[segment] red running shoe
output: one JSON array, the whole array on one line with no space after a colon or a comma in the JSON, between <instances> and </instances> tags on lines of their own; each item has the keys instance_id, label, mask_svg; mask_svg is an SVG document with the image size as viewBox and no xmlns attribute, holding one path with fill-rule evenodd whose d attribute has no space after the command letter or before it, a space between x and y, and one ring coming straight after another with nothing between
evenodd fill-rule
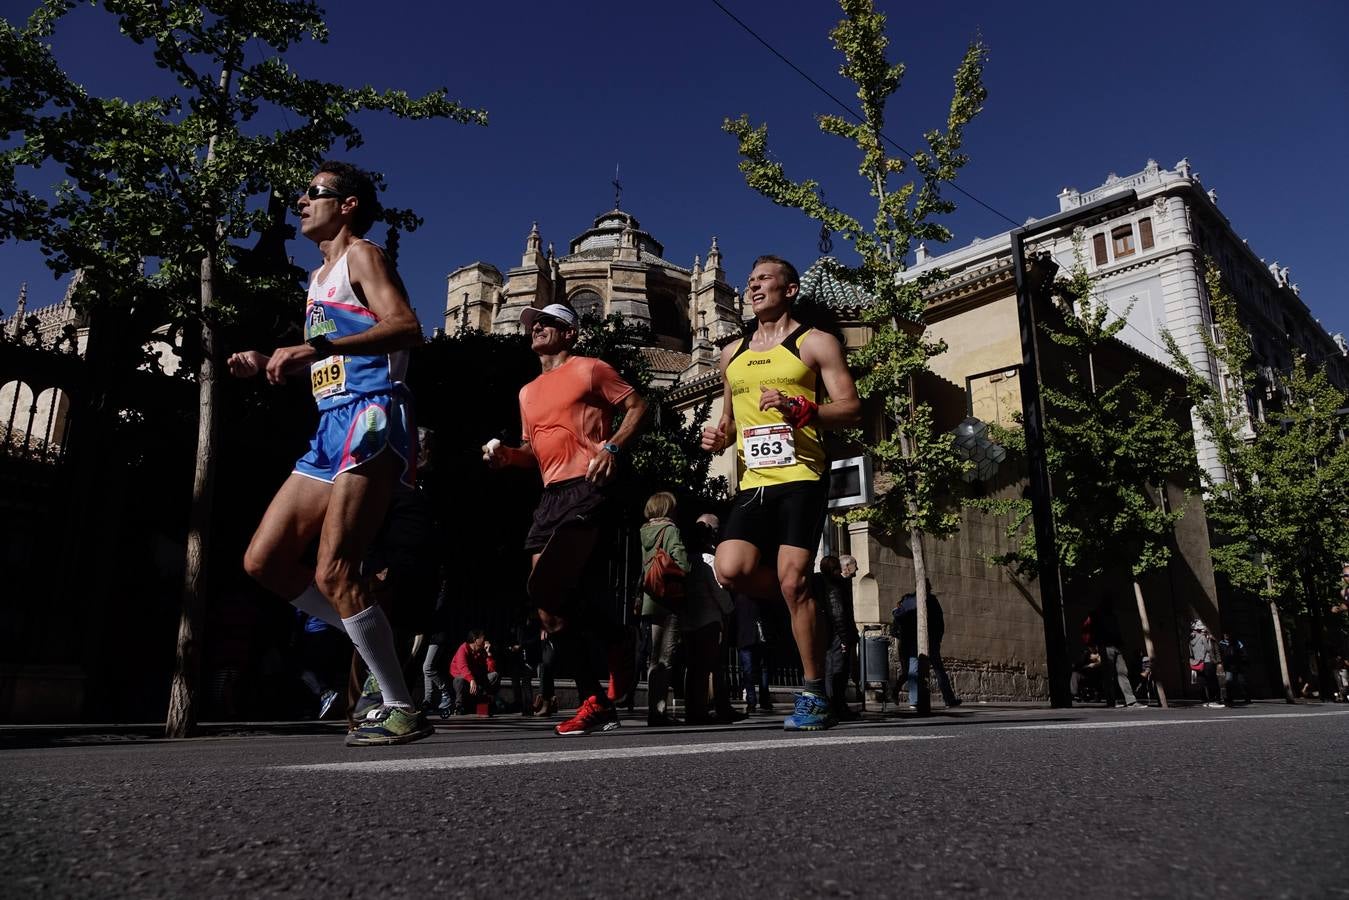
<instances>
[{"instance_id":1,"label":"red running shoe","mask_svg":"<svg viewBox=\"0 0 1349 900\"><path fill-rule=\"evenodd\" d=\"M619 727L618 713L613 707L602 702L598 696L592 696L583 703L574 717L556 726L555 733L566 736L582 735L613 730Z\"/></svg>"}]
</instances>

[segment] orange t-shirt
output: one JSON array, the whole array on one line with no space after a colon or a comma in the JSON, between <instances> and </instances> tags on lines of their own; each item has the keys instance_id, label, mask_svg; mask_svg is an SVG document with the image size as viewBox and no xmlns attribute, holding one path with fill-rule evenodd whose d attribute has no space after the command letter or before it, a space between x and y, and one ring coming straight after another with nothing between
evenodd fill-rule
<instances>
[{"instance_id":1,"label":"orange t-shirt","mask_svg":"<svg viewBox=\"0 0 1349 900\"><path fill-rule=\"evenodd\" d=\"M545 485L586 475L591 458L612 435L612 420L615 409L633 390L610 365L596 358L573 356L560 366L542 374L522 388L519 395L523 433L537 459Z\"/></svg>"}]
</instances>

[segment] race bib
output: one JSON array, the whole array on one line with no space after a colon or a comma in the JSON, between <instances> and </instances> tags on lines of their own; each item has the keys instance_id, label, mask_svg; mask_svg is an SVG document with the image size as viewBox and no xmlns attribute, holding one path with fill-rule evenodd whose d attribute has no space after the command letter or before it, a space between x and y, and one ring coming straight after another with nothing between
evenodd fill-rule
<instances>
[{"instance_id":1,"label":"race bib","mask_svg":"<svg viewBox=\"0 0 1349 900\"><path fill-rule=\"evenodd\" d=\"M745 464L748 469L760 469L793 465L796 461L793 431L791 425L782 424L743 428L743 443Z\"/></svg>"},{"instance_id":2,"label":"race bib","mask_svg":"<svg viewBox=\"0 0 1349 900\"><path fill-rule=\"evenodd\" d=\"M335 355L315 363L311 364L311 388L313 396L316 400L339 394L345 391L345 358L341 355Z\"/></svg>"}]
</instances>

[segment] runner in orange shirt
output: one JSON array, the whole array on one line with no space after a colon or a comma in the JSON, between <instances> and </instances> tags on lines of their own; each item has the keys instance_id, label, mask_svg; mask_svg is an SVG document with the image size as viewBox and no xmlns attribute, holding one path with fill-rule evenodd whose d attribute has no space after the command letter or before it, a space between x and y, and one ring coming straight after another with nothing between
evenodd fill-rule
<instances>
[{"instance_id":1,"label":"runner in orange shirt","mask_svg":"<svg viewBox=\"0 0 1349 900\"><path fill-rule=\"evenodd\" d=\"M533 559L528 591L557 647L571 658L581 704L575 716L555 728L559 735L582 735L618 727L615 702L632 689L634 659L626 646L626 631L614 620L612 599L594 581L607 573L604 556L614 482L620 456L637 434L648 403L604 361L571 353L578 335L578 315L568 306L557 303L525 310L520 319L541 362L543 373L520 390L523 441L520 448L509 448L494 440L483 448L485 461L493 468L512 466L540 469L545 487L524 547ZM611 677L608 695L599 686L607 668ZM625 413L616 432L611 424L617 411Z\"/></svg>"}]
</instances>

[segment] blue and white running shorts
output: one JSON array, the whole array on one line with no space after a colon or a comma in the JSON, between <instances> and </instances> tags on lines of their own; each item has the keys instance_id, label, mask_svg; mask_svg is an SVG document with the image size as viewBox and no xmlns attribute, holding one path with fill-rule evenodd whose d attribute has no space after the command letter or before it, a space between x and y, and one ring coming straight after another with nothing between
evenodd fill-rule
<instances>
[{"instance_id":1,"label":"blue and white running shorts","mask_svg":"<svg viewBox=\"0 0 1349 900\"><path fill-rule=\"evenodd\" d=\"M372 459L387 447L404 462L399 482L408 487L414 487L416 458L416 433L409 399L400 392L372 394L355 398L349 403L322 412L315 435L306 454L296 461L294 472L331 484L337 476Z\"/></svg>"}]
</instances>

